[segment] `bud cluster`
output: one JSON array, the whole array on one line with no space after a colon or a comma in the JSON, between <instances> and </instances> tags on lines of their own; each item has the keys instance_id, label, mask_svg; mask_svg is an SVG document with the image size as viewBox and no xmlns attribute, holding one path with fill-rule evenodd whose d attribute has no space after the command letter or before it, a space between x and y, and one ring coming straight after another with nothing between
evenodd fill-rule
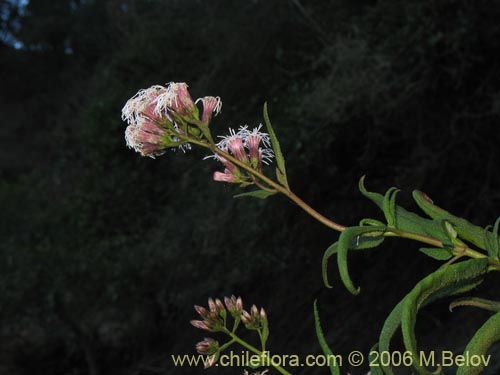
<instances>
[{"instance_id":1,"label":"bud cluster","mask_svg":"<svg viewBox=\"0 0 500 375\"><path fill-rule=\"evenodd\" d=\"M225 326L227 313L225 307L220 299L215 299L215 302L212 298L208 298L208 309L198 305L195 305L194 307L196 311L204 320L191 320L191 324L195 327L201 329L207 330L213 332L221 331Z\"/></svg>"},{"instance_id":2,"label":"bud cluster","mask_svg":"<svg viewBox=\"0 0 500 375\"><path fill-rule=\"evenodd\" d=\"M241 320L247 329L259 331L259 335L264 344L268 334L268 323L266 314L263 308L259 309L253 304L249 313L243 309L243 305L242 298L233 296L223 298L224 302L220 299L216 298L208 298L208 308L197 305L193 307L203 320L191 320L191 324L197 328L212 332L223 332L234 338L235 333ZM220 354L229 344L220 346L218 341L211 338L207 338L196 344L196 349L198 353L209 357L205 363L205 367L209 367L216 363ZM234 324L231 331L227 326L227 319L229 315L234 319Z\"/></svg>"},{"instance_id":3,"label":"bud cluster","mask_svg":"<svg viewBox=\"0 0 500 375\"><path fill-rule=\"evenodd\" d=\"M244 310L242 313L241 319L247 329L258 330L264 328L268 323L267 316L263 307L259 310L254 304L251 308L250 313Z\"/></svg>"},{"instance_id":4,"label":"bud cluster","mask_svg":"<svg viewBox=\"0 0 500 375\"><path fill-rule=\"evenodd\" d=\"M198 353L204 355L208 356L208 358L205 362L204 369L212 366L216 363L218 359L220 354L219 342L211 338L205 338L204 340L196 344L196 349Z\"/></svg>"},{"instance_id":5,"label":"bud cluster","mask_svg":"<svg viewBox=\"0 0 500 375\"><path fill-rule=\"evenodd\" d=\"M237 318L241 316L243 309L243 305L241 297L236 298L233 294L231 297L224 297L224 301L228 311L229 311L233 318Z\"/></svg>"}]
</instances>

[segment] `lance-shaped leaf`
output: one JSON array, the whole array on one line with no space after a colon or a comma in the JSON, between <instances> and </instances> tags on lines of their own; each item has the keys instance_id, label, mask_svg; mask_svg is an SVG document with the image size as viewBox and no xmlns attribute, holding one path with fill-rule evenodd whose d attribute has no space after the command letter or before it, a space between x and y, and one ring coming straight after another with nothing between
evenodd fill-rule
<instances>
[{"instance_id":1,"label":"lance-shaped leaf","mask_svg":"<svg viewBox=\"0 0 500 375\"><path fill-rule=\"evenodd\" d=\"M384 375L379 363L376 363L377 356L378 350L378 344L375 344L370 350L369 359L370 369L371 375ZM380 359L380 356L378 356L378 359Z\"/></svg>"},{"instance_id":2,"label":"lance-shaped leaf","mask_svg":"<svg viewBox=\"0 0 500 375\"><path fill-rule=\"evenodd\" d=\"M327 288L332 288L332 286L329 281L328 278L328 261L330 257L337 253L338 249L338 242L335 242L327 248L323 255L322 260L322 276L324 284Z\"/></svg>"},{"instance_id":3,"label":"lance-shaped leaf","mask_svg":"<svg viewBox=\"0 0 500 375\"><path fill-rule=\"evenodd\" d=\"M254 190L256 191L252 191L239 194L235 195L234 198L249 197L253 197L261 199L265 199L270 196L276 194L275 192L270 192L266 190Z\"/></svg>"},{"instance_id":4,"label":"lance-shaped leaf","mask_svg":"<svg viewBox=\"0 0 500 375\"><path fill-rule=\"evenodd\" d=\"M349 246L351 250L361 250L373 248L378 246L384 241L384 237L380 233L376 232L370 233L366 233L369 235L360 235L352 238ZM322 260L322 276L324 284L327 288L332 288L328 278L328 262L330 258L338 252L338 242L335 242L327 248L323 255ZM384 224L377 221L379 225L378 228L385 228Z\"/></svg>"},{"instance_id":5,"label":"lance-shaped leaf","mask_svg":"<svg viewBox=\"0 0 500 375\"><path fill-rule=\"evenodd\" d=\"M380 353L390 352L390 345L392 338L400 327L401 321L402 309L404 300L403 298L396 306L389 315L385 321L379 338L379 343L378 345ZM390 375L394 375L394 374L390 366L386 366L384 361L384 363L380 363L380 367L382 368L384 374Z\"/></svg>"},{"instance_id":6,"label":"lance-shaped leaf","mask_svg":"<svg viewBox=\"0 0 500 375\"><path fill-rule=\"evenodd\" d=\"M270 332L269 329L269 324L267 320L268 319L266 319L263 324L262 333L262 344L265 349L265 346L269 337Z\"/></svg>"},{"instance_id":7,"label":"lance-shaped leaf","mask_svg":"<svg viewBox=\"0 0 500 375\"><path fill-rule=\"evenodd\" d=\"M268 113L267 106L267 102L265 102L263 111L264 119L271 142L274 152L276 158L277 168L276 174L279 182L289 190L285 162L278 139L271 124Z\"/></svg>"},{"instance_id":8,"label":"lance-shaped leaf","mask_svg":"<svg viewBox=\"0 0 500 375\"><path fill-rule=\"evenodd\" d=\"M450 311L451 311L456 307L466 306L470 306L475 307L494 312L500 312L500 302L474 297L462 298L456 300L451 303L449 307Z\"/></svg>"},{"instance_id":9,"label":"lance-shaped leaf","mask_svg":"<svg viewBox=\"0 0 500 375\"><path fill-rule=\"evenodd\" d=\"M432 258L441 261L448 260L452 258L452 254L450 250L449 249L441 248L420 248L419 251Z\"/></svg>"},{"instance_id":10,"label":"lance-shaped leaf","mask_svg":"<svg viewBox=\"0 0 500 375\"><path fill-rule=\"evenodd\" d=\"M435 221L424 218L414 213L408 211L394 202L394 227L401 230L413 233L416 233L434 238L440 241L447 246L452 246L451 242L447 233L445 233L441 225L436 225ZM367 191L364 185L364 175L359 182L359 189L363 195L375 203L380 209L384 211L384 196L381 194Z\"/></svg>"},{"instance_id":11,"label":"lance-shaped leaf","mask_svg":"<svg viewBox=\"0 0 500 375\"><path fill-rule=\"evenodd\" d=\"M367 218L363 218L362 220L361 218L359 225L362 226L385 226L385 224L381 221L375 219Z\"/></svg>"},{"instance_id":12,"label":"lance-shaped leaf","mask_svg":"<svg viewBox=\"0 0 500 375\"><path fill-rule=\"evenodd\" d=\"M415 201L420 208L430 217L439 221L445 220L451 223L456 231L459 237L460 238L467 241L484 250L488 250L488 242L493 243L493 234L490 232L485 233L483 228L475 225L464 219L453 215L447 211L435 205L431 199L425 194L415 189L412 194Z\"/></svg>"},{"instance_id":13,"label":"lance-shaped leaf","mask_svg":"<svg viewBox=\"0 0 500 375\"><path fill-rule=\"evenodd\" d=\"M337 248L337 259L338 267L341 279L348 290L355 295L359 294L360 288L356 288L353 284L349 274L347 260L348 251L353 248L360 248L360 246L367 248L373 247L381 243L381 238L387 227L379 227L373 226L367 227L359 226L357 227L351 227L344 230L340 235ZM369 237L372 237L374 240L370 242Z\"/></svg>"},{"instance_id":14,"label":"lance-shaped leaf","mask_svg":"<svg viewBox=\"0 0 500 375\"><path fill-rule=\"evenodd\" d=\"M479 259L474 259L451 265L445 266L421 280L407 296L403 299L401 318L401 326L405 348L412 353L413 358L418 358L417 344L414 331L416 322L416 317L419 309L426 304L443 297L465 292L475 287L481 282L483 277L488 271L488 258L481 258ZM434 373L429 371L417 361L413 361L413 365L420 374L427 375L431 375Z\"/></svg>"},{"instance_id":15,"label":"lance-shaped leaf","mask_svg":"<svg viewBox=\"0 0 500 375\"><path fill-rule=\"evenodd\" d=\"M330 365L330 371L331 375L340 375L340 369L338 365L334 359L335 359L332 351L328 345L324 336L323 330L321 326L319 314L317 306L317 299L314 302L314 311L315 329L318 341L322 350L324 354L327 358L332 358Z\"/></svg>"},{"instance_id":16,"label":"lance-shaped leaf","mask_svg":"<svg viewBox=\"0 0 500 375\"><path fill-rule=\"evenodd\" d=\"M386 193L383 200L383 211L389 226L396 227L396 198L397 194L400 190L394 187L390 187Z\"/></svg>"},{"instance_id":17,"label":"lance-shaped leaf","mask_svg":"<svg viewBox=\"0 0 500 375\"><path fill-rule=\"evenodd\" d=\"M465 366L458 366L457 375L473 375L480 374L489 362L490 357L487 357L486 354L491 346L500 340L500 312L498 312L488 319L475 334L464 350L464 355L467 355L469 358L473 356L482 356L483 360L488 362L488 363L484 362L477 366L470 366L470 364L466 364Z\"/></svg>"},{"instance_id":18,"label":"lance-shaped leaf","mask_svg":"<svg viewBox=\"0 0 500 375\"><path fill-rule=\"evenodd\" d=\"M487 272L487 260L483 258L471 260L453 265L443 267L434 273L421 280L410 293L401 300L392 311L384 323L379 339L379 352L390 352L390 344L393 337L401 325L403 317L403 308L408 307L407 303L407 299L412 298L410 306L414 305L416 296L420 296L419 302L417 307L412 309L414 320L416 314L420 308L440 298L457 294L464 293L477 286L482 280L482 275ZM390 367L381 365L384 373L388 375L395 375ZM415 321L413 321L413 327L408 333L415 341L413 330ZM414 352L412 352L413 358L419 358ZM469 270L464 273L464 269ZM404 322L408 323L408 319Z\"/></svg>"},{"instance_id":19,"label":"lance-shaped leaf","mask_svg":"<svg viewBox=\"0 0 500 375\"><path fill-rule=\"evenodd\" d=\"M499 243L500 239L498 234L500 222L500 216L495 222L492 233L491 234L490 239L488 242L488 246L487 250L490 257L498 258L499 254ZM488 239L488 231L486 231L486 236Z\"/></svg>"}]
</instances>

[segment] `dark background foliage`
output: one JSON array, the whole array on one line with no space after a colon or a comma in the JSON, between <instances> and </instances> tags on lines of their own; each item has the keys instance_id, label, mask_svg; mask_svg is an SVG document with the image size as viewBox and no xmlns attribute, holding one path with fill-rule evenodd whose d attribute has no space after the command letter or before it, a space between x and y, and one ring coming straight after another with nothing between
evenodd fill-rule
<instances>
[{"instance_id":1,"label":"dark background foliage","mask_svg":"<svg viewBox=\"0 0 500 375\"><path fill-rule=\"evenodd\" d=\"M409 194L414 187L426 191L438 204L481 225L492 223L500 212L498 130L500 115L500 3L493 1L430 1L168 0L33 0L21 3L2 0L1 8L0 51L1 86L0 171L1 242L0 273L0 374L170 374L203 373L203 369L173 368L170 353L194 353L193 345L205 335L188 324L195 316L192 304L204 304L208 296L242 295L247 306L253 303L266 307L271 323L270 348L278 353L319 353L312 320L312 302L317 297L328 340L337 354L357 350L367 353L391 309L415 282L440 265L417 252L418 244L400 240L388 241L378 250L351 255L352 274L363 290L359 297L350 296L333 276L334 290L323 288L319 264L324 249L338 237L281 197L262 201L231 199L239 189L211 181L214 163L201 160L204 152L170 153L156 160L142 158L124 146L121 106L139 89L171 81L188 81L193 96L220 95L224 101L223 111L213 124L215 134L224 134L229 126L261 123L262 103L269 101L271 116L286 156L292 188L316 209L348 225L379 212L357 192L357 179L366 173L368 189L382 191L394 185L404 189L399 202L415 209ZM421 347L459 351L487 315L467 308L449 314L446 301L423 310L416 330ZM327 373L326 369L298 368L294 374ZM486 296L496 285L493 276L478 293ZM242 369L216 369L210 373L241 373ZM368 369L346 369L357 375Z\"/></svg>"}]
</instances>

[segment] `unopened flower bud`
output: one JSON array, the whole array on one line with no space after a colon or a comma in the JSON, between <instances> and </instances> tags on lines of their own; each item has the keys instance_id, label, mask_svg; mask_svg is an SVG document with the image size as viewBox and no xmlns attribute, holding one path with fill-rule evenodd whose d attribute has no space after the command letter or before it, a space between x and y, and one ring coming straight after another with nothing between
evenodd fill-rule
<instances>
[{"instance_id":1,"label":"unopened flower bud","mask_svg":"<svg viewBox=\"0 0 500 375\"><path fill-rule=\"evenodd\" d=\"M218 351L219 347L219 342L211 338L206 338L202 341L197 343L196 345L196 349L199 354L207 355L211 355Z\"/></svg>"},{"instance_id":2,"label":"unopened flower bud","mask_svg":"<svg viewBox=\"0 0 500 375\"><path fill-rule=\"evenodd\" d=\"M209 317L208 316L209 313L208 310L201 306L195 305L194 306L194 307L198 314L203 318Z\"/></svg>"},{"instance_id":3,"label":"unopened flower bud","mask_svg":"<svg viewBox=\"0 0 500 375\"><path fill-rule=\"evenodd\" d=\"M226 307L229 311L233 311L235 308L235 304L234 300L235 298L233 294L231 297L224 297L224 302Z\"/></svg>"},{"instance_id":4,"label":"unopened flower bud","mask_svg":"<svg viewBox=\"0 0 500 375\"><path fill-rule=\"evenodd\" d=\"M241 317L241 321L246 325L251 323L252 319L251 315L246 311L244 310L243 309Z\"/></svg>"},{"instance_id":5,"label":"unopened flower bud","mask_svg":"<svg viewBox=\"0 0 500 375\"><path fill-rule=\"evenodd\" d=\"M260 311L260 318L262 322L267 322L267 315L264 309L265 308L261 308Z\"/></svg>"},{"instance_id":6,"label":"unopened flower bud","mask_svg":"<svg viewBox=\"0 0 500 375\"><path fill-rule=\"evenodd\" d=\"M228 169L225 169L224 173L223 173L219 171L214 172L213 177L214 181L217 181L231 183L238 183L239 181L235 175L231 173Z\"/></svg>"},{"instance_id":7,"label":"unopened flower bud","mask_svg":"<svg viewBox=\"0 0 500 375\"><path fill-rule=\"evenodd\" d=\"M217 310L214 300L211 298L209 298L208 301L208 305L211 312L216 312Z\"/></svg>"},{"instance_id":8,"label":"unopened flower bud","mask_svg":"<svg viewBox=\"0 0 500 375\"><path fill-rule=\"evenodd\" d=\"M218 312L226 311L225 310L225 309L224 305L220 299L216 298L215 301L216 308Z\"/></svg>"},{"instance_id":9,"label":"unopened flower bud","mask_svg":"<svg viewBox=\"0 0 500 375\"><path fill-rule=\"evenodd\" d=\"M213 331L211 327L208 326L206 321L196 320L191 320L190 323L195 327L199 329L201 329L209 331Z\"/></svg>"},{"instance_id":10,"label":"unopened flower bud","mask_svg":"<svg viewBox=\"0 0 500 375\"><path fill-rule=\"evenodd\" d=\"M236 298L233 294L231 297L224 297L225 304L228 310L234 318L239 317L241 314L243 309L243 305L241 297Z\"/></svg>"},{"instance_id":11,"label":"unopened flower bud","mask_svg":"<svg viewBox=\"0 0 500 375\"><path fill-rule=\"evenodd\" d=\"M252 317L257 317L259 316L259 312L255 304L253 305L252 305L251 309L251 313Z\"/></svg>"},{"instance_id":12,"label":"unopened flower bud","mask_svg":"<svg viewBox=\"0 0 500 375\"><path fill-rule=\"evenodd\" d=\"M239 296L236 300L236 307L237 311L241 312L243 308L243 304L241 296L240 298Z\"/></svg>"}]
</instances>

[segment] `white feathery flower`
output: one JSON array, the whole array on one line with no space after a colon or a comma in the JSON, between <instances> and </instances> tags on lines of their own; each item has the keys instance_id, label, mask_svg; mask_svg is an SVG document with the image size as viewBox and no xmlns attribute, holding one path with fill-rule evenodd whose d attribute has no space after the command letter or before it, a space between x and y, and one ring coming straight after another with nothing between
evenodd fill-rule
<instances>
[{"instance_id":1,"label":"white feathery flower","mask_svg":"<svg viewBox=\"0 0 500 375\"><path fill-rule=\"evenodd\" d=\"M249 126L245 125L244 126L240 126L237 132L232 128L229 128L229 135L223 136L216 136L221 139L216 145L218 148L224 151L227 151L229 143L238 138L240 138L243 142L244 143L247 136L249 132L248 131L248 127Z\"/></svg>"},{"instance_id":2,"label":"white feathery flower","mask_svg":"<svg viewBox=\"0 0 500 375\"><path fill-rule=\"evenodd\" d=\"M165 90L165 87L159 85L155 85L149 88L139 90L133 97L128 100L122 109L122 120L127 122L129 124L135 124L138 122L139 118L145 115L150 116L154 114L148 110L151 105L155 105L156 101L161 93Z\"/></svg>"},{"instance_id":3,"label":"white feathery flower","mask_svg":"<svg viewBox=\"0 0 500 375\"><path fill-rule=\"evenodd\" d=\"M178 105L178 101L176 91L176 89L179 84L174 82L169 82L166 87L164 92L159 95L156 101L155 112L156 114L165 113L168 109L172 107L173 104Z\"/></svg>"}]
</instances>

